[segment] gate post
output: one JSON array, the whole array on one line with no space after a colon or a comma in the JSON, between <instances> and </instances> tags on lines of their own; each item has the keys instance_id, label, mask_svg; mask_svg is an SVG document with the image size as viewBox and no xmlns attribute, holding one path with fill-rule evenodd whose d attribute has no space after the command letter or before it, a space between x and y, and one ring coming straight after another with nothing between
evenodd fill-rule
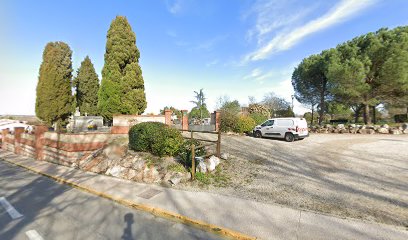
<instances>
[{"instance_id":1,"label":"gate post","mask_svg":"<svg viewBox=\"0 0 408 240\"><path fill-rule=\"evenodd\" d=\"M165 119L165 124L170 126L171 125L172 125L171 119L172 111L173 110L167 109L164 111Z\"/></svg>"},{"instance_id":2,"label":"gate post","mask_svg":"<svg viewBox=\"0 0 408 240\"><path fill-rule=\"evenodd\" d=\"M35 155L37 160L43 160L44 138L44 133L48 131L48 127L43 125L38 125L34 127L35 141Z\"/></svg>"},{"instance_id":3,"label":"gate post","mask_svg":"<svg viewBox=\"0 0 408 240\"><path fill-rule=\"evenodd\" d=\"M24 127L15 127L14 130L15 137L14 142L15 148L14 150L15 154L20 154L21 150L21 135L24 131Z\"/></svg>"},{"instance_id":4,"label":"gate post","mask_svg":"<svg viewBox=\"0 0 408 240\"><path fill-rule=\"evenodd\" d=\"M215 119L215 130L216 132L220 131L220 127L221 115L221 111L217 110L218 111L214 111Z\"/></svg>"},{"instance_id":5,"label":"gate post","mask_svg":"<svg viewBox=\"0 0 408 240\"><path fill-rule=\"evenodd\" d=\"M188 119L187 110L182 110L182 130L188 130Z\"/></svg>"}]
</instances>

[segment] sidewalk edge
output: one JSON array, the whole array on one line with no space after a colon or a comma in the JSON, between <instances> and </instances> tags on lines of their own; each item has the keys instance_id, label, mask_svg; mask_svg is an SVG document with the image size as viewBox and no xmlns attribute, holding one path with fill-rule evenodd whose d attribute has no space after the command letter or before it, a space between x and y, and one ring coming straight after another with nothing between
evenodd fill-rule
<instances>
[{"instance_id":1,"label":"sidewalk edge","mask_svg":"<svg viewBox=\"0 0 408 240\"><path fill-rule=\"evenodd\" d=\"M68 185L77 189L93 194L129 207L135 209L150 213L157 216L178 221L187 225L193 226L201 229L207 231L211 232L228 237L241 240L249 240L260 239L233 230L208 223L175 213L162 209L148 205L135 202L110 195L79 184L73 182L62 178L47 174L28 166L8 160L3 157L0 159L11 164L25 169L40 175L44 176L53 180L59 183Z\"/></svg>"}]
</instances>

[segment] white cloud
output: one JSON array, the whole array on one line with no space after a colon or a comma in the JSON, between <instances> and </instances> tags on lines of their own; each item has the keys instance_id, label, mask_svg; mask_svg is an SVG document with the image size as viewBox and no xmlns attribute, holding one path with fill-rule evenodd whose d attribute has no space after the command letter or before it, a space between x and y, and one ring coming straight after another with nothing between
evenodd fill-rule
<instances>
[{"instance_id":1,"label":"white cloud","mask_svg":"<svg viewBox=\"0 0 408 240\"><path fill-rule=\"evenodd\" d=\"M343 0L322 16L309 22L302 26L298 27L285 29L276 34L271 40L252 53L248 54L243 61L255 61L268 58L271 54L289 49L298 43L304 38L311 34L325 29L341 22L345 21L368 7L374 4L375 0L361 0L357 1L353 0Z\"/></svg>"},{"instance_id":2,"label":"white cloud","mask_svg":"<svg viewBox=\"0 0 408 240\"><path fill-rule=\"evenodd\" d=\"M260 68L256 68L252 70L251 73L243 77L243 79L253 79L258 77L262 75L262 70Z\"/></svg>"},{"instance_id":3,"label":"white cloud","mask_svg":"<svg viewBox=\"0 0 408 240\"><path fill-rule=\"evenodd\" d=\"M173 1L167 1L166 3L168 10L171 14L178 14L182 9L182 1L180 0L175 0Z\"/></svg>"},{"instance_id":4,"label":"white cloud","mask_svg":"<svg viewBox=\"0 0 408 240\"><path fill-rule=\"evenodd\" d=\"M251 15L255 15L255 26L248 31L246 36L249 41L256 38L258 44L263 43L268 35L275 30L284 27L289 26L294 24L308 14L314 7L301 7L293 1L267 0L258 0L253 6L248 13L243 16L244 19L248 18Z\"/></svg>"},{"instance_id":5,"label":"white cloud","mask_svg":"<svg viewBox=\"0 0 408 240\"><path fill-rule=\"evenodd\" d=\"M219 63L219 60L217 59L214 60L209 62L205 65L208 67L215 65Z\"/></svg>"}]
</instances>

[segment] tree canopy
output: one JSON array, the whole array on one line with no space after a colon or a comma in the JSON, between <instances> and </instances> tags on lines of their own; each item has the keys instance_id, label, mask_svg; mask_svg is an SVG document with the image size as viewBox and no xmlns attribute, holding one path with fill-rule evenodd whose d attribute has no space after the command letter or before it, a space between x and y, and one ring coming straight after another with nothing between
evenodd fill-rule
<instances>
[{"instance_id":1,"label":"tree canopy","mask_svg":"<svg viewBox=\"0 0 408 240\"><path fill-rule=\"evenodd\" d=\"M297 66L292 76L292 84L295 90L295 98L302 103L311 106L318 104L320 117L319 122L320 124L323 114L329 110L324 106L333 101L343 105L357 109L357 115L360 108L364 110L364 123L371 123L371 110L380 104L399 104L407 107L408 103L406 96L408 92L408 27L399 27L394 29L381 29L376 32L363 35L341 44L334 48L306 58Z\"/></svg>"},{"instance_id":2,"label":"tree canopy","mask_svg":"<svg viewBox=\"0 0 408 240\"><path fill-rule=\"evenodd\" d=\"M207 108L205 101L206 99L202 88L197 92L198 91L194 91L195 95L194 98L196 99L192 101L191 102L195 104L195 107L192 108L189 115L189 118L192 118L201 119L210 117L210 114Z\"/></svg>"},{"instance_id":3,"label":"tree canopy","mask_svg":"<svg viewBox=\"0 0 408 240\"><path fill-rule=\"evenodd\" d=\"M72 60L71 62L72 52L69 46L63 42L51 42L46 45L43 54L42 61L39 72L39 76L36 91L36 106L35 111L37 117L49 125L56 123L58 127L70 116L73 111L73 100L71 87L72 75Z\"/></svg>"},{"instance_id":4,"label":"tree canopy","mask_svg":"<svg viewBox=\"0 0 408 240\"><path fill-rule=\"evenodd\" d=\"M88 56L82 61L80 68L77 71L77 75L74 81L74 86L76 90L76 95L75 93L76 101L76 105L78 106L81 113L82 114L96 115L98 112L97 106L98 102L98 98L99 82L98 75L96 74L94 66Z\"/></svg>"},{"instance_id":5,"label":"tree canopy","mask_svg":"<svg viewBox=\"0 0 408 240\"><path fill-rule=\"evenodd\" d=\"M112 22L108 31L105 56L105 63L102 72L102 77L101 86L98 95L99 96L98 109L101 115L107 120L111 120L113 114L142 114L146 108L147 104L145 95L144 82L141 69L139 65L140 54L136 44L136 36L126 18L122 16L117 16Z\"/></svg>"}]
</instances>

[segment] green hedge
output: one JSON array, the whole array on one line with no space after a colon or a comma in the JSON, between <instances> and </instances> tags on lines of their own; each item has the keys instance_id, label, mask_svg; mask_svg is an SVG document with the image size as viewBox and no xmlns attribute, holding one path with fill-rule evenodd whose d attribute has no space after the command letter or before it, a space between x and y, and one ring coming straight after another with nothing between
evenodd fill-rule
<instances>
[{"instance_id":1,"label":"green hedge","mask_svg":"<svg viewBox=\"0 0 408 240\"><path fill-rule=\"evenodd\" d=\"M183 143L183 138L181 134L178 130L171 128L166 125L162 123L156 122L146 122L135 125L130 129L129 134L129 148L135 151L144 152L149 152L155 155L162 156L175 156L179 151Z\"/></svg>"}]
</instances>

